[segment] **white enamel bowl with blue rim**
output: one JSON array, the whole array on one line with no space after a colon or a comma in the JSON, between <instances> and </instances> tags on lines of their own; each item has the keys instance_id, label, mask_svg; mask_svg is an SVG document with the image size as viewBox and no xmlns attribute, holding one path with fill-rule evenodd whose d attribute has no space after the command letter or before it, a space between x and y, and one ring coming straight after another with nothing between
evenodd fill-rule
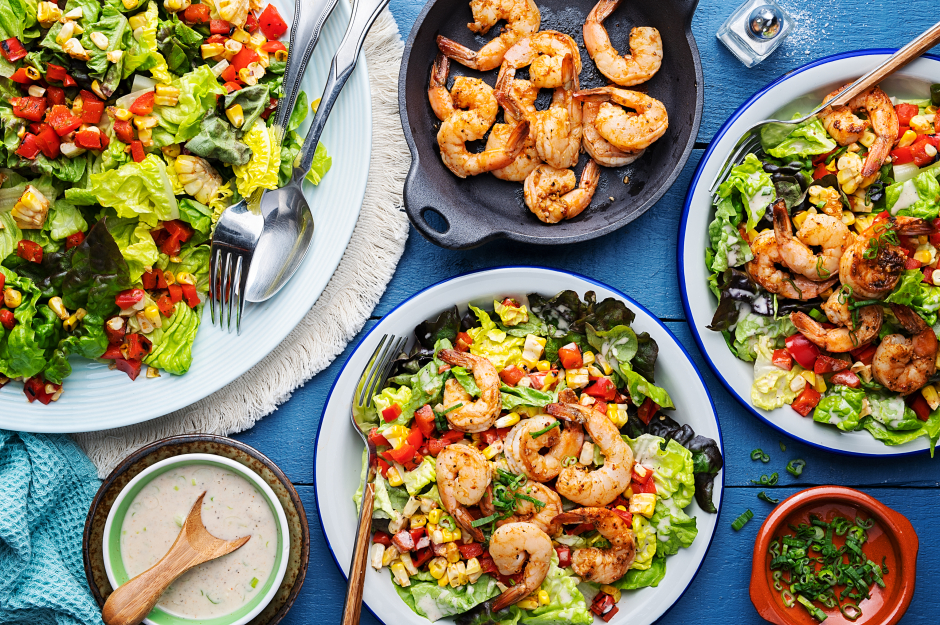
<instances>
[{"instance_id":1,"label":"white enamel bowl with blue rim","mask_svg":"<svg viewBox=\"0 0 940 625\"><path fill-rule=\"evenodd\" d=\"M506 267L467 274L436 284L412 296L383 318L361 341L345 364L330 392L318 429L314 464L317 505L325 537L333 556L344 575L348 573L358 515L352 498L359 485L363 443L350 424L349 413L354 389L363 370L383 334L389 333L408 337L412 342L414 326L457 304L464 312L468 303L491 307L494 300L509 296L523 299L528 292L552 295L569 288L580 295L593 290L599 302L609 296L623 301L637 314L633 326L638 332L646 331L657 341L660 350L656 370L656 383L668 390L676 405L675 418L679 423L688 424L699 434L714 439L721 447L721 434L713 403L706 387L688 354L675 337L657 318L631 298L608 286L576 274L538 267ZM719 515L706 513L693 501L689 514L697 517L698 535L690 548L668 558L666 576L658 587L626 592L610 625L646 625L654 622L680 598L695 577L708 551ZM367 567L363 600L376 617L388 625L427 625L428 621L414 613L397 595L387 568L380 571ZM724 471L715 483L714 500L716 507L721 507ZM448 618L437 622L451 625L454 619Z\"/></svg>"},{"instance_id":2,"label":"white enamel bowl with blue rim","mask_svg":"<svg viewBox=\"0 0 940 625\"><path fill-rule=\"evenodd\" d=\"M275 349L303 318L322 293L343 256L358 219L368 177L372 138L371 96L365 58L361 59L335 106L321 140L333 160L331 169L317 188L307 183L304 190L314 216L315 230L309 252L296 274L276 297L262 304L247 304L240 336L211 325L207 306L193 349L193 363L189 372L181 377L164 373L160 378L151 379L140 376L135 382L119 371L109 371L105 364L73 357L73 373L65 382L62 399L47 406L27 403L21 383L13 382L0 389L0 428L38 432L84 432L124 426L155 418L197 402L235 380ZM311 102L320 96L332 57L341 40L351 13L347 2L339 2L325 25L301 85ZM293 13L293 0L272 0L289 24ZM312 118L311 113L300 132L303 137Z\"/></svg>"},{"instance_id":3,"label":"white enamel bowl with blue rim","mask_svg":"<svg viewBox=\"0 0 940 625\"><path fill-rule=\"evenodd\" d=\"M854 80L883 62L894 50L869 50L851 52L823 58L789 73L759 92L738 109L717 133L698 167L686 199L678 244L679 278L684 308L699 347L715 373L730 393L750 412L774 428L807 444L833 452L866 456L897 456L923 452L929 448L924 438L901 446L887 446L873 438L867 431L844 433L834 427L817 423L810 418L803 418L788 406L771 411L756 408L751 404L750 395L753 378L753 365L737 359L728 348L721 333L707 329L719 301L707 287L708 271L704 263L705 249L709 245L707 227L715 215L708 190L742 133L755 123L769 118L790 119L795 112L812 110L833 90ZM929 88L940 76L940 58L925 56L881 83L889 95L904 98L929 98Z\"/></svg>"},{"instance_id":4,"label":"white enamel bowl with blue rim","mask_svg":"<svg viewBox=\"0 0 940 625\"><path fill-rule=\"evenodd\" d=\"M243 478L256 488L268 505L274 517L277 528L277 548L275 561L272 570L265 579L260 580L254 593L248 602L227 614L210 618L195 619L176 615L156 606L143 621L148 625L245 625L261 613L279 591L288 565L290 546L290 530L284 509L271 487L259 476L244 465L232 459L212 454L195 453L170 457L149 467L133 478L118 495L108 514L103 535L102 553L106 572L112 588L117 588L130 580L121 556L121 530L125 516L136 496L159 476L175 468L194 465L209 465L223 469Z\"/></svg>"}]
</instances>

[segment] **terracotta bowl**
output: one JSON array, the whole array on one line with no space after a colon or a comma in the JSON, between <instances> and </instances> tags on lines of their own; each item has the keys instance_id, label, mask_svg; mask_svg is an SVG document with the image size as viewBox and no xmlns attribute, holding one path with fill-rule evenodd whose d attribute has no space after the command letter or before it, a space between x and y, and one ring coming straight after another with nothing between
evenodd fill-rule
<instances>
[{"instance_id":1,"label":"terracotta bowl","mask_svg":"<svg viewBox=\"0 0 940 625\"><path fill-rule=\"evenodd\" d=\"M305 578L309 557L309 527L300 497L287 477L270 459L251 447L233 439L205 434L197 434L166 438L135 451L119 464L104 481L94 499L86 518L83 540L83 557L87 581L98 604L102 606L112 591L105 569L102 551L102 538L109 511L120 493L134 477L157 462L176 456L197 453L211 454L224 457L240 463L255 473L270 486L283 508L288 521L290 548L286 572L274 597L264 610L251 621L248 625L275 625L286 615L299 593Z\"/></svg>"},{"instance_id":2,"label":"terracotta bowl","mask_svg":"<svg viewBox=\"0 0 940 625\"><path fill-rule=\"evenodd\" d=\"M884 556L889 572L885 577L886 587L882 589L876 585L870 590L871 598L859 603L863 614L854 622L845 618L838 609L824 609L827 615L826 625L892 625L898 622L906 611L914 594L917 556L919 541L912 525L906 518L865 493L850 488L837 486L821 486L802 491L781 502L763 523L755 542L750 590L751 601L762 618L777 625L819 625L817 621L801 606L786 607L778 591L774 590L768 550L773 539L792 532L787 525L808 523L811 513L828 523L836 513L851 520L858 516L875 521L864 548L866 555L874 562L881 563Z\"/></svg>"}]
</instances>

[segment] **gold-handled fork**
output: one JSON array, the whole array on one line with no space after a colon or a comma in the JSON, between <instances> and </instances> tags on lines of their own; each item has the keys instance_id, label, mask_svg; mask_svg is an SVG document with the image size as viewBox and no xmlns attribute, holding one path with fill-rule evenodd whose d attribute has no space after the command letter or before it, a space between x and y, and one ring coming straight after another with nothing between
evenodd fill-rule
<instances>
[{"instance_id":1,"label":"gold-handled fork","mask_svg":"<svg viewBox=\"0 0 940 625\"><path fill-rule=\"evenodd\" d=\"M362 420L364 415L374 407L373 398L376 392L380 391L388 377L394 360L402 351L408 339L387 334L382 337L364 370L355 389L350 414L352 424L368 450L368 471L364 485L359 517L348 578L348 586L343 615L342 625L353 625L359 622L361 610L363 589L369 546L368 536L371 525L374 491L373 479L376 461L376 447L366 434L372 425Z\"/></svg>"}]
</instances>

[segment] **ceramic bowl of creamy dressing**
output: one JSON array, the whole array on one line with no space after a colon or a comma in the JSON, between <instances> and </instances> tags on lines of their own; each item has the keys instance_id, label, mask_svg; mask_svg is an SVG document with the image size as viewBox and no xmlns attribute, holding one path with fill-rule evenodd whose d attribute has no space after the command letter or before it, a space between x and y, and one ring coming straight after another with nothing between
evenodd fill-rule
<instances>
[{"instance_id":1,"label":"ceramic bowl of creamy dressing","mask_svg":"<svg viewBox=\"0 0 940 625\"><path fill-rule=\"evenodd\" d=\"M290 544L287 519L280 502L268 484L244 465L224 457L208 454L185 454L158 462L137 475L122 491L109 512L103 536L104 565L111 585L116 588L153 566L169 551L194 503L203 492L202 520L210 534L227 541L251 534L251 539L234 552L191 569L170 586L144 621L150 625L243 625L259 614L276 594L287 568Z\"/></svg>"}]
</instances>

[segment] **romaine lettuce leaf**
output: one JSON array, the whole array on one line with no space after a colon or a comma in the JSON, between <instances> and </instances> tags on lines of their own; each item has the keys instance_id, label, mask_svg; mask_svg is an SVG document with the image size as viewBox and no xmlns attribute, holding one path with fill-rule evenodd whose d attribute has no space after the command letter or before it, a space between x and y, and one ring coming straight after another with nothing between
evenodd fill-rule
<instances>
[{"instance_id":1,"label":"romaine lettuce leaf","mask_svg":"<svg viewBox=\"0 0 940 625\"><path fill-rule=\"evenodd\" d=\"M19 240L22 240L22 232L17 225L10 212L2 212L0 215L0 262L15 252Z\"/></svg>"},{"instance_id":2,"label":"romaine lettuce leaf","mask_svg":"<svg viewBox=\"0 0 940 625\"><path fill-rule=\"evenodd\" d=\"M276 130L265 125L262 120L257 120L242 137L242 141L251 148L252 155L250 159L245 165L233 165L238 192L244 197L250 197L255 190L262 189L272 189L277 188L280 168L280 149L276 140Z\"/></svg>"},{"instance_id":3,"label":"romaine lettuce leaf","mask_svg":"<svg viewBox=\"0 0 940 625\"><path fill-rule=\"evenodd\" d=\"M766 410L773 410L785 405L792 404L797 395L789 386L797 374L795 370L788 371L780 368L772 363L772 352L774 348L773 339L767 336L761 336L756 343L756 349L757 355L754 366L754 380L751 392L751 400L754 406Z\"/></svg>"},{"instance_id":4,"label":"romaine lettuce leaf","mask_svg":"<svg viewBox=\"0 0 940 625\"><path fill-rule=\"evenodd\" d=\"M661 582L665 575L666 569L666 556L662 555L653 558L651 565L647 570L641 570L633 569L629 570L625 576L612 585L622 590L634 590L647 587L656 587Z\"/></svg>"},{"instance_id":5,"label":"romaine lettuce leaf","mask_svg":"<svg viewBox=\"0 0 940 625\"><path fill-rule=\"evenodd\" d=\"M475 381L473 374L462 367L452 367L450 371L458 382L471 397L480 397L481 392Z\"/></svg>"},{"instance_id":6,"label":"romaine lettuce leaf","mask_svg":"<svg viewBox=\"0 0 940 625\"><path fill-rule=\"evenodd\" d=\"M156 32L156 47L163 56L166 64L171 72L177 75L183 75L193 69L192 61L199 58L199 49L205 38L200 33L181 22L176 15L171 15L170 20L161 22Z\"/></svg>"},{"instance_id":7,"label":"romaine lettuce leaf","mask_svg":"<svg viewBox=\"0 0 940 625\"><path fill-rule=\"evenodd\" d=\"M168 71L167 61L158 50L156 34L159 23L159 8L157 0L150 0L146 10L138 14L146 18L145 24L141 29L139 38L130 33L125 41L126 47L126 52L124 56L123 77L127 78L137 70L149 70L154 80L166 84L171 82L171 76Z\"/></svg>"},{"instance_id":8,"label":"romaine lettuce leaf","mask_svg":"<svg viewBox=\"0 0 940 625\"><path fill-rule=\"evenodd\" d=\"M620 367L619 371L628 383L629 392L631 399L635 405L639 406L648 397L659 406L663 408L675 408L673 401L666 390L657 386L638 373L632 370L629 363L620 363Z\"/></svg>"},{"instance_id":9,"label":"romaine lettuce leaf","mask_svg":"<svg viewBox=\"0 0 940 625\"><path fill-rule=\"evenodd\" d=\"M494 311L499 317L503 325L510 327L517 326L521 324L525 324L529 319L529 315L525 304L519 307L507 305L503 305L501 301L494 301Z\"/></svg>"},{"instance_id":10,"label":"romaine lettuce leaf","mask_svg":"<svg viewBox=\"0 0 940 625\"><path fill-rule=\"evenodd\" d=\"M472 608L500 594L494 578L488 575L483 575L474 583L454 588L450 586L442 586L426 571L421 571L418 575L411 578L411 585L403 588L393 582L393 586L401 599L417 614L432 621L467 612Z\"/></svg>"},{"instance_id":11,"label":"romaine lettuce leaf","mask_svg":"<svg viewBox=\"0 0 940 625\"><path fill-rule=\"evenodd\" d=\"M776 318L769 316L758 315L748 311L745 315L740 316L734 330L734 337L733 348L739 359L749 362L757 358L757 342L760 337L765 337L775 340L771 343L775 345L778 340L798 332L787 314Z\"/></svg>"},{"instance_id":12,"label":"romaine lettuce leaf","mask_svg":"<svg viewBox=\"0 0 940 625\"><path fill-rule=\"evenodd\" d=\"M501 383L501 401L503 410L512 410L520 406L525 406L542 407L554 402L557 400L557 395L552 393L525 387L510 387Z\"/></svg>"},{"instance_id":13,"label":"romaine lettuce leaf","mask_svg":"<svg viewBox=\"0 0 940 625\"><path fill-rule=\"evenodd\" d=\"M4 274L6 287L16 288L22 294L22 303L12 312L17 323L12 330L7 330L0 324L0 374L10 378L22 377L29 378L41 372L46 365L46 356L33 322L37 314L37 303L41 296L40 290L27 278L18 276L15 272L0 265L0 273Z\"/></svg>"},{"instance_id":14,"label":"romaine lettuce leaf","mask_svg":"<svg viewBox=\"0 0 940 625\"><path fill-rule=\"evenodd\" d=\"M892 293L885 298L885 302L900 304L911 307L916 312L931 326L937 324L937 314L940 309L940 287L933 286L925 282L923 274L920 270L912 269L903 272L900 280Z\"/></svg>"},{"instance_id":15,"label":"romaine lettuce leaf","mask_svg":"<svg viewBox=\"0 0 940 625\"><path fill-rule=\"evenodd\" d=\"M114 218L109 221L109 228L113 237L119 248L123 257L127 264L130 280L136 283L147 270L157 264L159 257L159 251L150 233L151 227L145 223L134 219L122 219Z\"/></svg>"},{"instance_id":16,"label":"romaine lettuce leaf","mask_svg":"<svg viewBox=\"0 0 940 625\"><path fill-rule=\"evenodd\" d=\"M486 312L471 305L469 308L475 313L481 325L467 330L473 341L470 347L470 353L489 359L498 371L508 366L520 363L525 339L520 337L511 336L499 328Z\"/></svg>"},{"instance_id":17,"label":"romaine lettuce leaf","mask_svg":"<svg viewBox=\"0 0 940 625\"><path fill-rule=\"evenodd\" d=\"M168 319L163 319L163 327L155 330L148 336L153 343L153 348L150 354L144 359L144 363L177 375L185 374L189 369L192 363L192 346L200 324L201 306L196 309L192 309L183 302L178 302L172 316Z\"/></svg>"},{"instance_id":18,"label":"romaine lettuce leaf","mask_svg":"<svg viewBox=\"0 0 940 625\"><path fill-rule=\"evenodd\" d=\"M763 165L754 154L748 154L744 162L732 170L727 180L720 185L717 194L719 201L729 199L740 202L746 216L746 230L752 230L763 217L767 208L776 198L776 191L769 175L763 169Z\"/></svg>"},{"instance_id":19,"label":"romaine lettuce leaf","mask_svg":"<svg viewBox=\"0 0 940 625\"><path fill-rule=\"evenodd\" d=\"M829 136L817 117L801 124L789 134L785 140L767 151L772 157L784 159L824 154L832 151L837 147L835 142Z\"/></svg>"},{"instance_id":20,"label":"romaine lettuce leaf","mask_svg":"<svg viewBox=\"0 0 940 625\"><path fill-rule=\"evenodd\" d=\"M940 409L931 413L927 421L923 422L921 428L914 430L891 430L870 416L864 417L861 421L861 426L870 432L874 438L890 446L901 445L915 440L923 436L928 438L930 446L930 452L932 457L940 432Z\"/></svg>"},{"instance_id":21,"label":"romaine lettuce leaf","mask_svg":"<svg viewBox=\"0 0 940 625\"><path fill-rule=\"evenodd\" d=\"M216 159L231 165L245 165L251 160L251 148L238 139L236 131L229 123L210 113L201 123L199 133L185 144L186 149L195 154L203 157Z\"/></svg>"},{"instance_id":22,"label":"romaine lettuce leaf","mask_svg":"<svg viewBox=\"0 0 940 625\"><path fill-rule=\"evenodd\" d=\"M210 111L216 110L216 95L224 95L226 92L208 65L200 65L198 68L180 77L173 78L170 84L180 90L179 102L174 106L154 106L153 115L158 119L159 127L174 137L171 143L184 143L198 134L202 121Z\"/></svg>"},{"instance_id":23,"label":"romaine lettuce leaf","mask_svg":"<svg viewBox=\"0 0 940 625\"><path fill-rule=\"evenodd\" d=\"M630 363L638 351L639 345L637 336L633 329L626 325L620 325L606 331L596 330L591 324L586 324L587 339L589 344L616 370L622 363Z\"/></svg>"},{"instance_id":24,"label":"romaine lettuce leaf","mask_svg":"<svg viewBox=\"0 0 940 625\"><path fill-rule=\"evenodd\" d=\"M403 476L403 484L409 495L416 496L427 486L436 481L436 462L429 457L425 457L420 465L413 470L406 472Z\"/></svg>"},{"instance_id":25,"label":"romaine lettuce leaf","mask_svg":"<svg viewBox=\"0 0 940 625\"><path fill-rule=\"evenodd\" d=\"M889 186L886 191L886 205L893 215L904 215L931 220L937 218L940 213L940 185L935 176L936 170L920 172L914 179Z\"/></svg>"},{"instance_id":26,"label":"romaine lettuce leaf","mask_svg":"<svg viewBox=\"0 0 940 625\"><path fill-rule=\"evenodd\" d=\"M841 430L847 432L858 430L865 397L865 390L855 389L841 385L834 385L820 401L813 414L813 420L820 423L825 423L837 426Z\"/></svg>"},{"instance_id":27,"label":"romaine lettuce leaf","mask_svg":"<svg viewBox=\"0 0 940 625\"><path fill-rule=\"evenodd\" d=\"M906 405L904 398L898 395L886 395L879 393L873 393L867 396L871 412L871 418L885 426L889 431L903 431L918 430L922 427L922 423L917 417L913 410Z\"/></svg>"},{"instance_id":28,"label":"romaine lettuce leaf","mask_svg":"<svg viewBox=\"0 0 940 625\"><path fill-rule=\"evenodd\" d=\"M88 225L81 213L75 206L64 200L58 200L50 209L46 224L49 230L49 235L52 240L60 241L79 232L83 232L88 229ZM0 258L2 258L2 251L0 251Z\"/></svg>"},{"instance_id":29,"label":"romaine lettuce leaf","mask_svg":"<svg viewBox=\"0 0 940 625\"><path fill-rule=\"evenodd\" d=\"M66 190L66 199L77 205L90 205L97 204L114 208L118 217L125 218L139 217L142 223L155 227L158 221L170 220L179 218L178 205L162 159L154 154L149 154L141 163L129 162L123 165L116 170L89 175L87 188L70 188Z\"/></svg>"},{"instance_id":30,"label":"romaine lettuce leaf","mask_svg":"<svg viewBox=\"0 0 940 625\"><path fill-rule=\"evenodd\" d=\"M663 448L664 439L650 434L643 434L635 440L625 439L632 448L636 462L653 471L653 478L655 482L658 499L671 499L676 508L681 509L689 505L694 495L695 486L694 479L692 453L674 440L670 439Z\"/></svg>"},{"instance_id":31,"label":"romaine lettuce leaf","mask_svg":"<svg viewBox=\"0 0 940 625\"><path fill-rule=\"evenodd\" d=\"M658 544L657 553L664 555L675 555L680 548L689 548L697 535L696 519L687 515L676 503L675 499L658 497L654 514L651 518L650 522L655 531Z\"/></svg>"},{"instance_id":32,"label":"romaine lettuce leaf","mask_svg":"<svg viewBox=\"0 0 940 625\"><path fill-rule=\"evenodd\" d=\"M112 86L112 91L122 77L124 54L116 64L108 60L106 53L117 50L124 50L125 35L131 34L127 18L119 11L112 7L106 5L101 11L99 19L93 22L83 16L82 23L84 30L80 40L83 48L87 50L90 58L86 63L91 76L103 79L108 71L115 71L117 79ZM91 39L91 34L96 32L104 34L108 39L108 47L104 50L100 49Z\"/></svg>"},{"instance_id":33,"label":"romaine lettuce leaf","mask_svg":"<svg viewBox=\"0 0 940 625\"><path fill-rule=\"evenodd\" d=\"M723 272L729 268L739 266L753 259L753 255L747 242L741 235L737 228L737 224L733 220L737 215L730 200L723 200L716 211L716 216L709 226L708 231L712 252L712 258L709 269L714 272ZM731 216L723 214L729 206L735 215Z\"/></svg>"},{"instance_id":34,"label":"romaine lettuce leaf","mask_svg":"<svg viewBox=\"0 0 940 625\"><path fill-rule=\"evenodd\" d=\"M630 568L634 570L645 570L649 569L656 554L657 550L657 543L656 530L646 518L640 515L634 515L632 519L632 528L634 535L636 550L636 556L634 561Z\"/></svg>"},{"instance_id":35,"label":"romaine lettuce leaf","mask_svg":"<svg viewBox=\"0 0 940 625\"><path fill-rule=\"evenodd\" d=\"M591 625L594 620L583 595L577 587L578 579L563 569L559 568L557 554L553 550L549 571L540 587L549 594L549 603L538 607L531 611L527 610L523 611L521 621L522 625L553 625L557 624L586 625Z\"/></svg>"},{"instance_id":36,"label":"romaine lettuce leaf","mask_svg":"<svg viewBox=\"0 0 940 625\"><path fill-rule=\"evenodd\" d=\"M211 220L212 212L208 207L190 198L184 198L179 200L179 207L180 219L188 223L197 231L204 235L209 235L212 224Z\"/></svg>"}]
</instances>

